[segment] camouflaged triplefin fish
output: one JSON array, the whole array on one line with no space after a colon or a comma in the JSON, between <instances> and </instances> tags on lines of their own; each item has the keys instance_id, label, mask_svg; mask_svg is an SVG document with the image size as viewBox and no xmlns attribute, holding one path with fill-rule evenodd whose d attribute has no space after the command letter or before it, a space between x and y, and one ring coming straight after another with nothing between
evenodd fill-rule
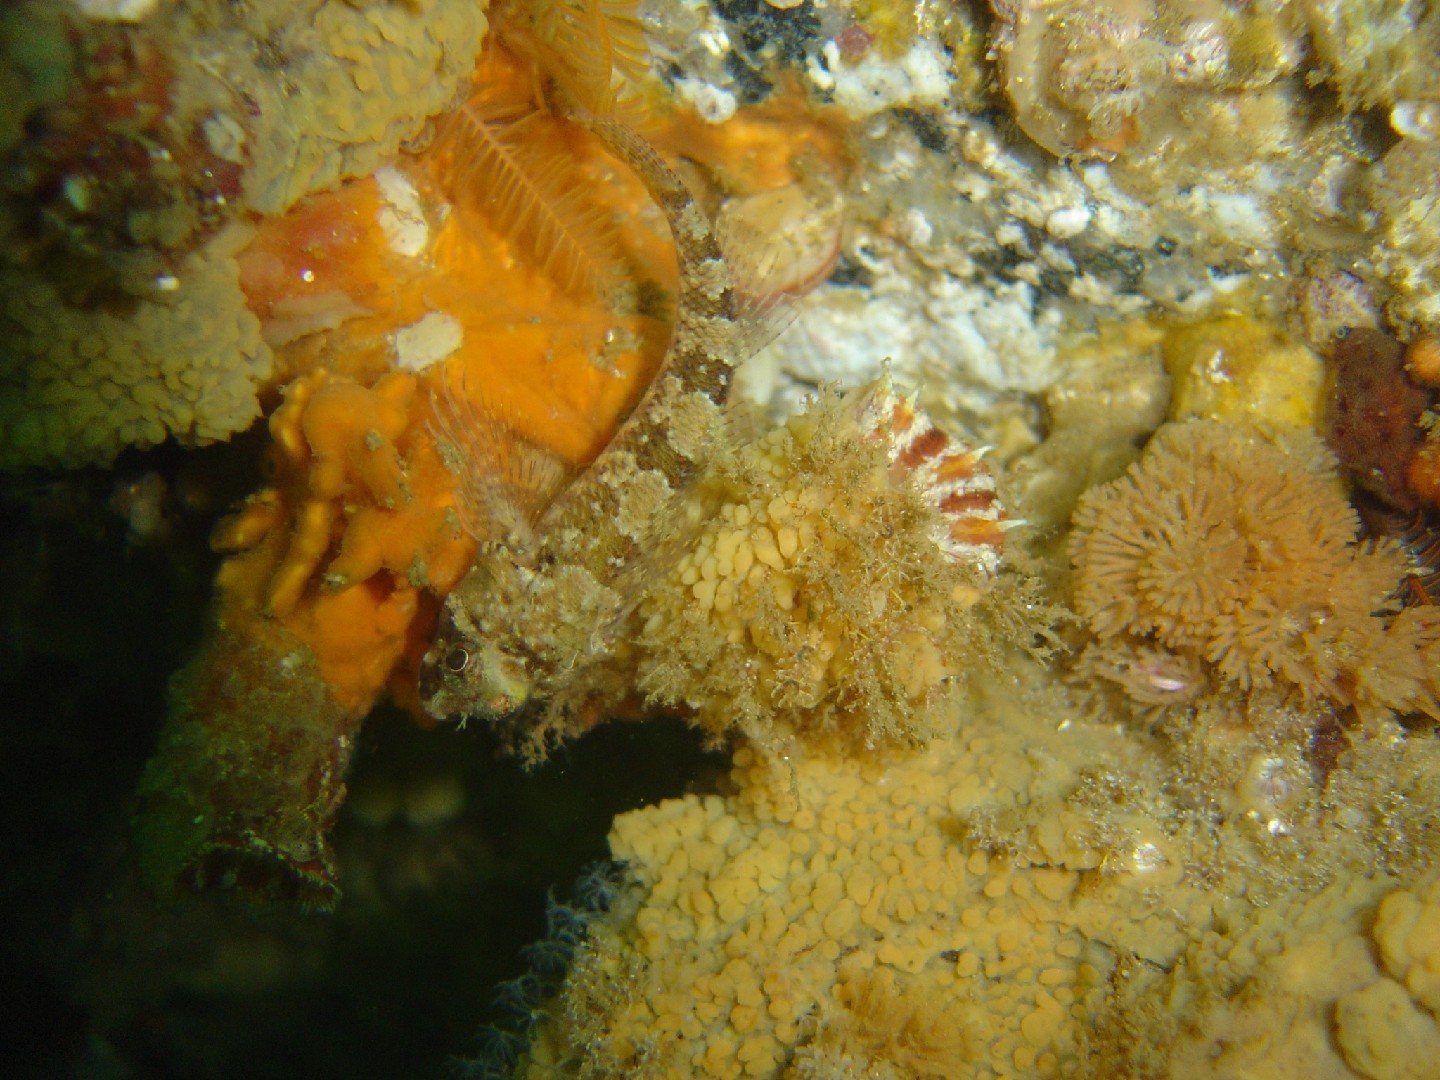
<instances>
[{"instance_id":1,"label":"camouflaged triplefin fish","mask_svg":"<svg viewBox=\"0 0 1440 1080\"><path fill-rule=\"evenodd\" d=\"M679 289L672 343L654 379L633 412L594 462L547 505L528 512L526 487L548 486L484 475L493 465L471 419L440 408L446 443L466 497L467 524L474 524L482 543L473 568L449 596L423 670L421 689L426 710L435 718L508 717L532 702L544 705L547 729L564 730L566 717L584 704L583 673L610 654L615 633L634 601L634 589L626 585L664 512L712 451L735 363L754 348L764 305L741 300L708 221L681 180L640 136L608 120L579 119L637 173L666 215L678 253Z\"/></svg>"},{"instance_id":2,"label":"camouflaged triplefin fish","mask_svg":"<svg viewBox=\"0 0 1440 1080\"><path fill-rule=\"evenodd\" d=\"M422 695L432 716L524 720L515 732L529 753L543 753L549 739L583 730L596 706L615 702L637 687L619 653L645 668L658 658L629 618L648 591L681 588L677 643L660 648L666 670L705 669L717 660L683 624L704 601L706 582L670 582L663 568L692 544L715 508L683 500L701 473L744 448L727 439L724 406L733 369L776 326L765 302L741 299L711 229L685 187L640 137L613 123L589 120L588 126L640 175L669 220L678 250L680 285L674 337L658 373L633 414L588 469L550 500L564 482L543 465L518 464L478 418L451 400L437 402L446 450L461 481L463 515L482 542L475 566L450 596L422 675ZM919 591L908 603L950 613L911 633L937 642L926 653L947 671L962 664L974 643L973 620L954 597L973 594L995 576L1007 522L982 452L952 441L909 400L896 395L887 375L842 399L833 443L840 455L810 481L829 491L815 498L849 504L857 468L876 458L859 447L882 447L886 486L897 496L896 519L918 523L915 546L877 536L857 563L817 567L805 595L781 604L778 590L756 608L775 642L797 639L799 623L854 605L850 593L895 592L903 568L887 564L904 547ZM888 652L859 648L871 660L846 667L849 691L833 688L835 700L856 698L856 685L908 685ZM853 625L842 636L868 642L906 633L902 612L881 604L864 618L889 619L894 626ZM750 654L743 631L721 644L740 647L737 679L751 690L774 657ZM654 701L698 705L672 678L646 690ZM921 697L906 691L891 704L914 713ZM786 530L782 529L770 552L782 572ZM760 708L784 718L786 703L772 694ZM834 528L856 533L836 509ZM756 539L761 562L770 550ZM903 735L916 725L890 725ZM726 599L710 581L712 599Z\"/></svg>"}]
</instances>

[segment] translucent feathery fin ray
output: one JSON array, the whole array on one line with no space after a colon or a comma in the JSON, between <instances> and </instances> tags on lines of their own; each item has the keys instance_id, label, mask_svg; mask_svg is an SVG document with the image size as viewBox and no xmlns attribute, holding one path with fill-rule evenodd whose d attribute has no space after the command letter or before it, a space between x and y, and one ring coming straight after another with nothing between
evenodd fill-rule
<instances>
[{"instance_id":1,"label":"translucent feathery fin ray","mask_svg":"<svg viewBox=\"0 0 1440 1080\"><path fill-rule=\"evenodd\" d=\"M441 136L453 141L457 170L450 183L457 208L472 207L507 235L526 248L541 270L563 290L610 298L623 278L623 258L614 224L605 210L588 201L583 186L575 184L573 161L563 143L547 136L543 128L558 121L532 112L526 103L499 95L488 99L483 93L457 109L446 122Z\"/></svg>"},{"instance_id":2,"label":"translucent feathery fin ray","mask_svg":"<svg viewBox=\"0 0 1440 1080\"><path fill-rule=\"evenodd\" d=\"M779 240L759 236L731 221L722 228L717 228L716 238L736 286L737 355L747 358L759 352L779 336L796 317L795 301L778 280L783 272L783 260L776 249Z\"/></svg>"},{"instance_id":3,"label":"translucent feathery fin ray","mask_svg":"<svg viewBox=\"0 0 1440 1080\"><path fill-rule=\"evenodd\" d=\"M523 3L509 3L496 12L497 33L508 45L532 60L551 83L558 113L577 109L641 127L649 119L640 88L650 68L650 55L636 0L527 0Z\"/></svg>"},{"instance_id":4,"label":"translucent feathery fin ray","mask_svg":"<svg viewBox=\"0 0 1440 1080\"><path fill-rule=\"evenodd\" d=\"M434 419L432 430L448 468L457 479L456 510L466 532L476 539L532 543L534 526L567 479L569 470L558 459L537 447L517 441L513 431L481 393L470 392L464 365L448 364L442 368L440 389L431 400Z\"/></svg>"}]
</instances>

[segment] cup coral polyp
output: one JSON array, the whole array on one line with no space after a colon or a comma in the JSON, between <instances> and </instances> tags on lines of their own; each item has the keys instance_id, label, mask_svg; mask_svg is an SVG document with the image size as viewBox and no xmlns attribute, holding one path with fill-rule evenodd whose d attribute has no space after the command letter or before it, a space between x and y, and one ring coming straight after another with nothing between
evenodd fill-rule
<instances>
[{"instance_id":1,"label":"cup coral polyp","mask_svg":"<svg viewBox=\"0 0 1440 1080\"><path fill-rule=\"evenodd\" d=\"M1186 702L1213 688L1251 692L1275 687L1308 700L1327 699L1371 716L1413 711L1440 714L1432 663L1438 622L1424 615L1386 609L1406 568L1396 549L1358 543L1359 519L1340 491L1332 458L1311 435L1289 435L1290 448L1209 420L1164 427L1125 477L1085 493L1076 511L1071 548L1076 573L1075 605L1099 640L1088 655L1091 670L1124 686L1135 700L1149 704Z\"/></svg>"}]
</instances>

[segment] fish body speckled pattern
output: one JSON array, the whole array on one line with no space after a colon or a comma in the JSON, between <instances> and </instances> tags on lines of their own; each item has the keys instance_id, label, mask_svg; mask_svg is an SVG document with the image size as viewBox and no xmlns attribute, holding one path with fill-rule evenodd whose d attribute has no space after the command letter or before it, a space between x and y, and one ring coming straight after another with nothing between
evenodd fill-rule
<instances>
[{"instance_id":1,"label":"fish body speckled pattern","mask_svg":"<svg viewBox=\"0 0 1440 1080\"><path fill-rule=\"evenodd\" d=\"M544 510L525 538L484 538L474 566L449 597L422 675L422 695L428 712L438 718L510 716L531 702L543 701L552 718L560 720L577 704L564 693L579 673L608 654L615 629L628 608L625 580L668 506L711 453L734 367L745 350L747 316L709 223L682 182L641 137L615 122L577 117L638 174L666 215L679 255L679 294L672 342L654 380L633 413L594 462Z\"/></svg>"}]
</instances>

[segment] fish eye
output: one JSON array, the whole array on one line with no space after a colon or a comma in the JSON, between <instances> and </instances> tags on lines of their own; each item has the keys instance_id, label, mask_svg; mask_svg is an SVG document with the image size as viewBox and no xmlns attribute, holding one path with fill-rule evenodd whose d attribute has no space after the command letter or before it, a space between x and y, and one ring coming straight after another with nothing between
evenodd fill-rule
<instances>
[{"instance_id":1,"label":"fish eye","mask_svg":"<svg viewBox=\"0 0 1440 1080\"><path fill-rule=\"evenodd\" d=\"M462 673L468 665L471 657L469 652L462 647L457 646L449 651L443 659L444 666L453 673Z\"/></svg>"}]
</instances>

